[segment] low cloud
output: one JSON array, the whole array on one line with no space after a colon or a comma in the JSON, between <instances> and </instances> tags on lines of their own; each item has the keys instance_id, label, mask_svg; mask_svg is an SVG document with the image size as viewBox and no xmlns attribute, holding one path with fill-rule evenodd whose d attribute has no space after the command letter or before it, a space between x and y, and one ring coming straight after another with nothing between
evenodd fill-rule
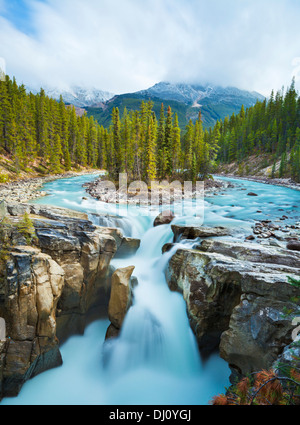
<instances>
[{"instance_id":1,"label":"low cloud","mask_svg":"<svg viewBox=\"0 0 300 425\"><path fill-rule=\"evenodd\" d=\"M227 0L188 0L49 0L43 1L27 0L31 18L28 24L31 30L24 33L1 15L4 0L0 0L0 56L6 59L8 74L16 76L17 80L36 87L44 85L57 86L62 89L72 85L92 86L116 93L130 92L146 88L162 80L176 82L211 83L223 85L231 85L250 90L257 90L268 96L272 88L276 90L290 83L293 74L300 78L299 66L300 48L299 44L300 34L299 20L300 4L293 0Z\"/></svg>"}]
</instances>

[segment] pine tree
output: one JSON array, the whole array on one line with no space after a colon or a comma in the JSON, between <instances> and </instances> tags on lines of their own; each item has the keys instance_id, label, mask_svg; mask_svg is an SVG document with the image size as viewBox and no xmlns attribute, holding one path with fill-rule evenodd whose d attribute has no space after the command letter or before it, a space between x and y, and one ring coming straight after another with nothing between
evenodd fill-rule
<instances>
[{"instance_id":1,"label":"pine tree","mask_svg":"<svg viewBox=\"0 0 300 425\"><path fill-rule=\"evenodd\" d=\"M153 116L151 116L149 120L148 128L147 141L147 179L149 184L152 181L156 180L157 175L156 164L156 125L155 120Z\"/></svg>"},{"instance_id":2,"label":"pine tree","mask_svg":"<svg viewBox=\"0 0 300 425\"><path fill-rule=\"evenodd\" d=\"M171 152L172 150L172 174L173 176L179 173L180 171L182 159L181 158L181 131L178 122L178 116L179 115L175 114L174 123L172 131L172 147Z\"/></svg>"},{"instance_id":3,"label":"pine tree","mask_svg":"<svg viewBox=\"0 0 300 425\"><path fill-rule=\"evenodd\" d=\"M172 136L173 124L172 111L170 105L168 108L166 121L165 124L165 139L163 149L164 162L163 169L163 176L161 177L165 178L172 175L173 171L172 160Z\"/></svg>"},{"instance_id":4,"label":"pine tree","mask_svg":"<svg viewBox=\"0 0 300 425\"><path fill-rule=\"evenodd\" d=\"M50 165L50 169L52 173L57 174L61 172L61 161L63 154L61 144L61 140L59 135L55 135L54 140L53 146L51 152Z\"/></svg>"},{"instance_id":5,"label":"pine tree","mask_svg":"<svg viewBox=\"0 0 300 425\"><path fill-rule=\"evenodd\" d=\"M165 131L165 121L164 108L164 104L162 103L161 105L159 123L158 127L157 144L158 169L158 175L159 179L163 179L164 177L164 170L165 166L164 161L164 153Z\"/></svg>"}]
</instances>

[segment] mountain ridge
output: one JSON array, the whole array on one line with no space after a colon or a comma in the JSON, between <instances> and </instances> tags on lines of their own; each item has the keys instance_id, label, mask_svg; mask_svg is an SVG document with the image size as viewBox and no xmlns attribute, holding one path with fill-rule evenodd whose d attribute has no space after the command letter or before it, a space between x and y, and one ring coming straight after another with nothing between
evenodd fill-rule
<instances>
[{"instance_id":1,"label":"mountain ridge","mask_svg":"<svg viewBox=\"0 0 300 425\"><path fill-rule=\"evenodd\" d=\"M47 95L57 100L62 96L66 104L73 105L77 108L81 108L80 113L85 110L88 116L94 116L100 124L107 128L110 124L112 111L114 107L118 107L122 116L125 107L129 110L138 110L142 101L153 100L155 113L158 114L162 103L166 104L166 107L170 105L174 113L178 114L180 128L184 128L190 119L195 121L201 108L203 119L203 125L207 128L213 126L217 121L240 111L243 104L245 108L255 105L256 101L265 99L266 98L257 92L253 91L242 90L235 87L225 87L209 84L196 84L180 83L160 82L149 88L131 93L127 93L116 95L102 90L91 88L83 88L76 86L68 91L65 90L61 92L57 89L49 88L44 89Z\"/></svg>"},{"instance_id":2,"label":"mountain ridge","mask_svg":"<svg viewBox=\"0 0 300 425\"><path fill-rule=\"evenodd\" d=\"M47 96L56 100L59 100L61 95L65 103L73 105L76 107L81 108L95 106L95 105L99 106L106 102L115 96L115 95L109 92L94 88L86 88L78 86L73 86L69 89L60 90L55 88L49 87L45 87L44 89ZM31 93L36 94L40 91L30 87L27 87L27 90L33 92Z\"/></svg>"}]
</instances>

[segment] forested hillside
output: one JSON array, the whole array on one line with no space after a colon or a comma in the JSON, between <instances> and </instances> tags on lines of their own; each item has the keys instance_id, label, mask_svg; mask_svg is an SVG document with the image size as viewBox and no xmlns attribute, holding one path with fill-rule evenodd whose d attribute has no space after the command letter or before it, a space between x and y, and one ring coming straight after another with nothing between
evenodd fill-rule
<instances>
[{"instance_id":1,"label":"forested hillside","mask_svg":"<svg viewBox=\"0 0 300 425\"><path fill-rule=\"evenodd\" d=\"M117 180L119 173L126 172L131 180L142 179L148 182L155 179L186 179L195 181L199 178L204 178L216 170L217 165L226 170L226 164L234 164L240 175L246 175L257 169L257 165L262 168L271 167L268 177L283 177L288 176L300 182L300 98L295 89L294 80L286 92L272 93L269 100L259 101L252 107L242 108L240 112L217 122L213 128L204 130L201 111L195 123L191 119L183 132L181 129L177 113L173 113L171 106L160 105L159 113L153 101L141 102L139 109L128 111L125 106L122 115L118 107L113 107L111 115L111 123L107 129L99 125L95 118L86 114L77 117L75 107L65 105L61 96L59 102L46 96L43 89L37 94L27 93L23 85L19 86L7 76L0 84L0 166L18 175L22 171L29 172L33 169L40 174L67 172L73 167L85 167L107 169L111 178ZM3 183L9 176L2 172L0 178ZM257 158L255 166L248 160L253 157Z\"/></svg>"},{"instance_id":2,"label":"forested hillside","mask_svg":"<svg viewBox=\"0 0 300 425\"><path fill-rule=\"evenodd\" d=\"M199 172L203 178L213 169L217 151L218 136L213 132L209 141L209 133L202 128L201 113L194 125L191 120L185 133L181 134L177 114L173 114L170 105L167 109L161 104L159 117L157 118L151 101L141 103L139 110L129 112L125 109L121 118L118 107L112 109L112 124L106 129L98 124L93 117L82 116L78 118L74 107L65 106L62 99L58 102L46 96L43 89L36 95L31 93L27 94L24 85L18 86L15 80L6 77L5 81L0 82L0 152L2 158L15 173L35 167L42 173L58 173L76 166L86 166L107 169L112 178L117 179L120 172L127 172L130 179L143 179L147 181L175 177L196 180ZM5 181L3 173L1 179Z\"/></svg>"},{"instance_id":3,"label":"forested hillside","mask_svg":"<svg viewBox=\"0 0 300 425\"><path fill-rule=\"evenodd\" d=\"M184 130L191 118L194 123L197 120L200 107L202 115L202 124L205 129L214 126L217 121L240 111L241 106L249 107L254 105L257 100L264 100L263 96L255 92L250 92L232 87L222 87L211 85L207 85L173 84L165 82L161 82L150 88L134 93L118 95L100 105L85 108L87 112L88 116L94 116L100 124L108 128L111 124L112 109L118 108L121 116L126 108L129 111L138 110L142 101L148 102L150 99L153 103L153 109L158 117L161 103L171 106L173 112L177 114L180 128Z\"/></svg>"},{"instance_id":4,"label":"forested hillside","mask_svg":"<svg viewBox=\"0 0 300 425\"><path fill-rule=\"evenodd\" d=\"M76 115L75 108L66 107L62 100L58 102L46 96L43 89L38 95L27 94L24 85L19 86L7 76L5 80L0 82L0 153L2 157L2 164L10 171L17 174L24 170L29 172L33 169L41 174L50 173L57 173L70 170L72 166L88 166L95 167L100 165L99 147L101 136L101 128L93 119L86 116L80 117ZM6 178L2 172L2 182Z\"/></svg>"},{"instance_id":5,"label":"forested hillside","mask_svg":"<svg viewBox=\"0 0 300 425\"><path fill-rule=\"evenodd\" d=\"M300 178L300 98L295 89L294 80L289 88L276 93L272 92L269 100L257 102L255 106L251 107L246 110L243 106L240 113L218 122L210 136L210 141L213 137L212 134L216 132L219 136L219 148L218 159L221 166L228 164L236 164L240 175L251 174L252 169L257 169L258 164L262 169L270 167L269 177L291 177L299 182ZM249 162L250 156L256 164Z\"/></svg>"}]
</instances>

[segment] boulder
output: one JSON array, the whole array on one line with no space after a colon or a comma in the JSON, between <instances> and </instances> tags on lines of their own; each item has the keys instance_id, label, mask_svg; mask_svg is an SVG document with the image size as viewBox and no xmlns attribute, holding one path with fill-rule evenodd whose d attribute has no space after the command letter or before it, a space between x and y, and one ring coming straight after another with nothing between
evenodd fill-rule
<instances>
[{"instance_id":1,"label":"boulder","mask_svg":"<svg viewBox=\"0 0 300 425\"><path fill-rule=\"evenodd\" d=\"M6 206L8 214L12 216L20 216L25 214L25 213L29 214L30 212L30 206L27 204L15 203L11 203Z\"/></svg>"},{"instance_id":2,"label":"boulder","mask_svg":"<svg viewBox=\"0 0 300 425\"><path fill-rule=\"evenodd\" d=\"M172 225L172 230L174 234L174 242L178 242L183 239L189 239L193 240L197 238L205 238L214 237L227 236L231 234L231 232L229 229L222 227L207 228L203 227L188 226Z\"/></svg>"},{"instance_id":3,"label":"boulder","mask_svg":"<svg viewBox=\"0 0 300 425\"><path fill-rule=\"evenodd\" d=\"M255 197L259 196L255 193L252 192L248 193L247 197L248 196Z\"/></svg>"},{"instance_id":4,"label":"boulder","mask_svg":"<svg viewBox=\"0 0 300 425\"><path fill-rule=\"evenodd\" d=\"M169 210L165 211L164 211L157 216L154 222L154 227L156 227L162 225L170 224L175 218L175 216L173 212Z\"/></svg>"},{"instance_id":5,"label":"boulder","mask_svg":"<svg viewBox=\"0 0 300 425\"><path fill-rule=\"evenodd\" d=\"M300 251L300 241L290 241L287 245L287 249L289 250L296 251Z\"/></svg>"},{"instance_id":6,"label":"boulder","mask_svg":"<svg viewBox=\"0 0 300 425\"><path fill-rule=\"evenodd\" d=\"M120 329L117 328L112 324L111 323L107 330L106 337L105 335L105 340L113 339L118 337L120 333Z\"/></svg>"},{"instance_id":7,"label":"boulder","mask_svg":"<svg viewBox=\"0 0 300 425\"><path fill-rule=\"evenodd\" d=\"M141 240L137 239L124 237L118 249L116 254L116 258L128 258L134 256L140 247Z\"/></svg>"},{"instance_id":8,"label":"boulder","mask_svg":"<svg viewBox=\"0 0 300 425\"><path fill-rule=\"evenodd\" d=\"M162 254L166 254L164 253L171 251L171 249L177 244L172 243L169 243L165 244L162 248Z\"/></svg>"},{"instance_id":9,"label":"boulder","mask_svg":"<svg viewBox=\"0 0 300 425\"><path fill-rule=\"evenodd\" d=\"M112 277L111 290L111 294L110 298L108 311L109 319L112 325L117 329L121 329L123 321L130 306L132 302L132 288L130 280L135 267L131 266L126 268L116 270Z\"/></svg>"},{"instance_id":10,"label":"boulder","mask_svg":"<svg viewBox=\"0 0 300 425\"><path fill-rule=\"evenodd\" d=\"M282 269L282 266L287 266L293 268L300 268L300 262L299 255L284 249L246 242L238 243L225 242L218 240L204 240L198 248L198 249L205 252L218 253L230 258L234 258L241 261L248 261L252 263L256 263L261 264L261 263L277 265Z\"/></svg>"}]
</instances>

